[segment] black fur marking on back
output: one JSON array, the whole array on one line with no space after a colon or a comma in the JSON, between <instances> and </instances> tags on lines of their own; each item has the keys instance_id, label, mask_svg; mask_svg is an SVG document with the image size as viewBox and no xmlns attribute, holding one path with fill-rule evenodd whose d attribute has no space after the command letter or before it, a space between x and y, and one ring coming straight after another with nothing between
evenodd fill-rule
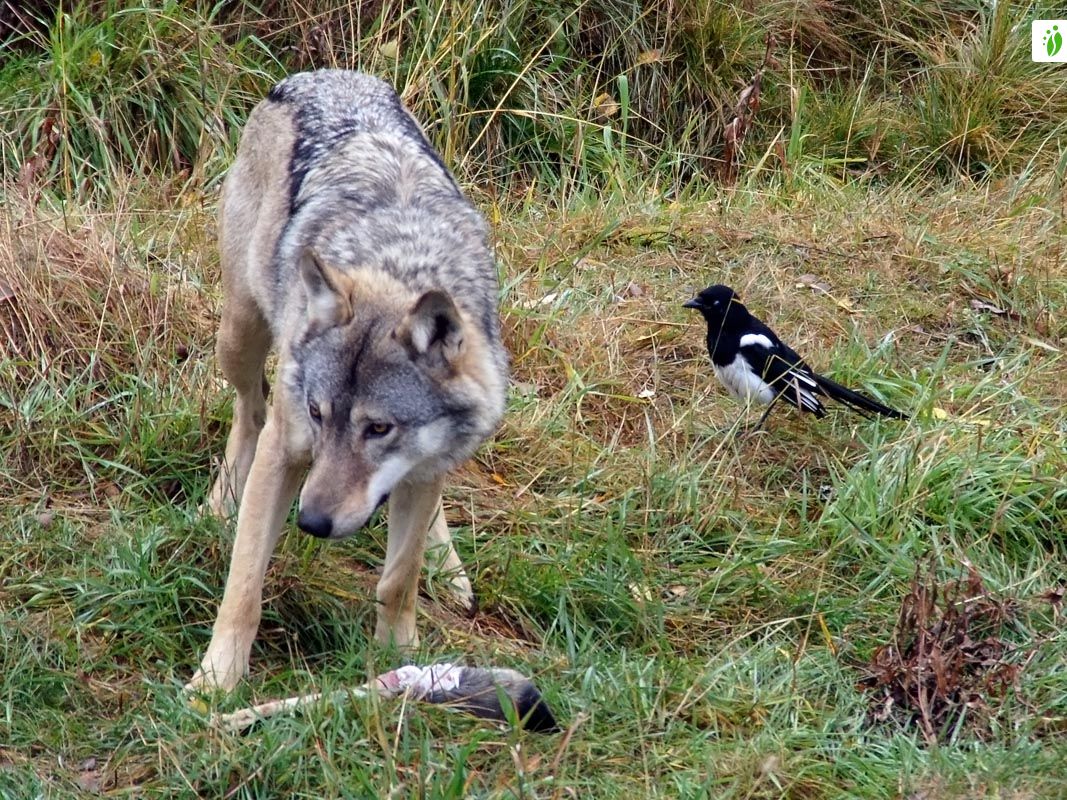
<instances>
[{"instance_id":1,"label":"black fur marking on back","mask_svg":"<svg viewBox=\"0 0 1067 800\"><path fill-rule=\"evenodd\" d=\"M447 167L403 106L397 93L384 82L371 80L368 76L333 70L324 70L288 78L272 88L267 97L272 101L293 106L296 135L290 162L290 216L299 209L298 196L307 173L316 160L333 151L344 140L360 132L380 131L418 143L421 152L434 162L450 180L456 192L460 191Z\"/></svg>"},{"instance_id":2,"label":"black fur marking on back","mask_svg":"<svg viewBox=\"0 0 1067 800\"><path fill-rule=\"evenodd\" d=\"M286 102L289 94L287 90L288 88L285 81L282 81L272 87L267 96L269 100L276 102L282 103Z\"/></svg>"}]
</instances>

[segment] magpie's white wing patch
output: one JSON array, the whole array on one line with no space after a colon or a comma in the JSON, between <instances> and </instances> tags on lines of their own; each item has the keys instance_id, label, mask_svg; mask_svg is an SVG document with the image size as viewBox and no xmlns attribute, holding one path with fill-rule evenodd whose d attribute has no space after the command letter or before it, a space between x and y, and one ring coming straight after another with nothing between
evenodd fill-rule
<instances>
[{"instance_id":1,"label":"magpie's white wing patch","mask_svg":"<svg viewBox=\"0 0 1067 800\"><path fill-rule=\"evenodd\" d=\"M739 347L743 347L757 345L765 348L769 351L774 351L774 344L766 335L758 333L749 333L741 336L739 343Z\"/></svg>"},{"instance_id":2,"label":"magpie's white wing patch","mask_svg":"<svg viewBox=\"0 0 1067 800\"><path fill-rule=\"evenodd\" d=\"M821 416L825 410L817 395L819 388L815 378L809 373L797 355L764 333L746 333L739 338L737 355L731 363L723 366L713 364L716 375L733 397L743 401L756 401L766 405L780 397L802 409Z\"/></svg>"}]
</instances>

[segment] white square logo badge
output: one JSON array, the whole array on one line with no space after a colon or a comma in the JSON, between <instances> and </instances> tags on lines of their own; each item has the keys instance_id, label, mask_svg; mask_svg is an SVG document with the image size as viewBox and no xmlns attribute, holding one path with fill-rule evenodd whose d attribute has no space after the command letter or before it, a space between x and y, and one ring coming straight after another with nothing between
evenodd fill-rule
<instances>
[{"instance_id":1,"label":"white square logo badge","mask_svg":"<svg viewBox=\"0 0 1067 800\"><path fill-rule=\"evenodd\" d=\"M1036 62L1052 62L1067 63L1067 20L1036 20L1031 23L1031 42L1032 60Z\"/></svg>"}]
</instances>

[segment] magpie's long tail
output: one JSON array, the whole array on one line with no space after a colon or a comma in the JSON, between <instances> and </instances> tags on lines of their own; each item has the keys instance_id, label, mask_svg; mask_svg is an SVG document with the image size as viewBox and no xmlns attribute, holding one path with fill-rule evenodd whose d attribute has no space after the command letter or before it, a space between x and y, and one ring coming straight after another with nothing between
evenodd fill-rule
<instances>
[{"instance_id":1,"label":"magpie's long tail","mask_svg":"<svg viewBox=\"0 0 1067 800\"><path fill-rule=\"evenodd\" d=\"M822 392L828 396L862 414L869 416L868 412L880 414L887 417L898 419L909 419L907 415L864 395L850 389L830 379L816 373L813 376Z\"/></svg>"}]
</instances>

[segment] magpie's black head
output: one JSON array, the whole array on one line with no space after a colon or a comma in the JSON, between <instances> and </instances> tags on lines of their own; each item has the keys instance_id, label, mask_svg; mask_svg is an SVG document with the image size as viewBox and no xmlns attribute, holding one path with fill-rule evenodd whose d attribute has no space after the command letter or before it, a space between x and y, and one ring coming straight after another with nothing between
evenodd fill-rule
<instances>
[{"instance_id":1,"label":"magpie's black head","mask_svg":"<svg viewBox=\"0 0 1067 800\"><path fill-rule=\"evenodd\" d=\"M722 325L724 321L741 322L747 318L748 314L747 310L732 289L724 285L713 285L699 292L697 296L683 304L683 307L699 310L709 324Z\"/></svg>"}]
</instances>

